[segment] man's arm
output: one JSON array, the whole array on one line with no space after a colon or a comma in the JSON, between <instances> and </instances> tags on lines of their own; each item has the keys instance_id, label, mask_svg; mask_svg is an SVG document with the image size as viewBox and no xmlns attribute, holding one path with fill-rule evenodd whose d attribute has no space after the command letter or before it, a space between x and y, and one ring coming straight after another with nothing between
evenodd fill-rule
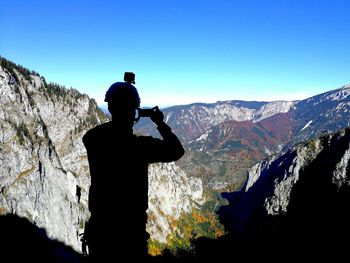
<instances>
[{"instance_id":1,"label":"man's arm","mask_svg":"<svg viewBox=\"0 0 350 263\"><path fill-rule=\"evenodd\" d=\"M162 112L157 108L151 116L151 120L157 125L157 128L163 139L163 140L158 139L149 137L146 139L148 145L146 146L147 150L147 158L150 163L155 162L169 162L176 161L184 155L185 151L180 141L177 136L173 133L171 129L164 121L164 116Z\"/></svg>"},{"instance_id":2,"label":"man's arm","mask_svg":"<svg viewBox=\"0 0 350 263\"><path fill-rule=\"evenodd\" d=\"M169 161L176 161L182 157L184 155L185 151L180 141L176 135L171 131L171 128L165 123L163 122L159 124L157 128L159 132L163 138L163 143L167 149L171 150L168 154L168 158L172 160Z\"/></svg>"}]
</instances>

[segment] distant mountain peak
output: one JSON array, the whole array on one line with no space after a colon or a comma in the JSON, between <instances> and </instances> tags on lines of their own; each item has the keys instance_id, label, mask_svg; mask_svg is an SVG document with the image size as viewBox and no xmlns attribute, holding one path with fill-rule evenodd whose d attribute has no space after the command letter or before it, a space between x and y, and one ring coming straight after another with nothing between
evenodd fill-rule
<instances>
[{"instance_id":1,"label":"distant mountain peak","mask_svg":"<svg viewBox=\"0 0 350 263\"><path fill-rule=\"evenodd\" d=\"M324 98L324 99L328 99L332 101L338 101L346 99L350 94L350 85L344 85L344 86L338 89L336 89L327 93L325 94L327 94Z\"/></svg>"}]
</instances>

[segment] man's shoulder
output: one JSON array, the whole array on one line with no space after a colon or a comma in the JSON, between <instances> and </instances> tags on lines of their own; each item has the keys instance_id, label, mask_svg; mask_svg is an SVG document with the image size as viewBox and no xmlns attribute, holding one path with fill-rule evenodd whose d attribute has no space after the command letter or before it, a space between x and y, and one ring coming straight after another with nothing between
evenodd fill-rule
<instances>
[{"instance_id":1,"label":"man's shoulder","mask_svg":"<svg viewBox=\"0 0 350 263\"><path fill-rule=\"evenodd\" d=\"M112 127L112 122L108 122L101 124L94 127L87 131L90 132L90 131L93 132L99 132L103 131L107 129L111 129Z\"/></svg>"},{"instance_id":2,"label":"man's shoulder","mask_svg":"<svg viewBox=\"0 0 350 263\"><path fill-rule=\"evenodd\" d=\"M83 139L86 138L84 139L91 137L100 136L98 135L103 134L107 131L110 130L112 126L111 122L107 122L94 127L87 131L83 137Z\"/></svg>"}]
</instances>

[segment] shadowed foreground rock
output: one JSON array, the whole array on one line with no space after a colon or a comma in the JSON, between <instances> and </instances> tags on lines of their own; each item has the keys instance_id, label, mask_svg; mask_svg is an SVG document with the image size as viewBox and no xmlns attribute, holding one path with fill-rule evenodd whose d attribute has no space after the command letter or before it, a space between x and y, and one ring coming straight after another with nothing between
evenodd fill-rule
<instances>
[{"instance_id":1,"label":"shadowed foreground rock","mask_svg":"<svg viewBox=\"0 0 350 263\"><path fill-rule=\"evenodd\" d=\"M79 263L84 261L83 256L68 246L58 241L50 239L47 235L45 230L36 226L26 219L12 214L8 214L0 217L0 237L1 259L5 262L31 262L70 263Z\"/></svg>"}]
</instances>

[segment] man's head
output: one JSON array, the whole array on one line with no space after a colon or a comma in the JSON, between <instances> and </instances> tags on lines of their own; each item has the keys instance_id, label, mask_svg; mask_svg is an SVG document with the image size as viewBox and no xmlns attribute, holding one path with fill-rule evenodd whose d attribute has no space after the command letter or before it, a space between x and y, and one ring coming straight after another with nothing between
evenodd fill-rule
<instances>
[{"instance_id":1,"label":"man's head","mask_svg":"<svg viewBox=\"0 0 350 263\"><path fill-rule=\"evenodd\" d=\"M136 113L136 109L140 107L140 98L137 90L132 84L125 82L116 82L110 86L110 87L107 91L105 96L105 100L108 104L108 109L112 116L113 120L118 122L121 125L129 127L132 127L134 123Z\"/></svg>"}]
</instances>

